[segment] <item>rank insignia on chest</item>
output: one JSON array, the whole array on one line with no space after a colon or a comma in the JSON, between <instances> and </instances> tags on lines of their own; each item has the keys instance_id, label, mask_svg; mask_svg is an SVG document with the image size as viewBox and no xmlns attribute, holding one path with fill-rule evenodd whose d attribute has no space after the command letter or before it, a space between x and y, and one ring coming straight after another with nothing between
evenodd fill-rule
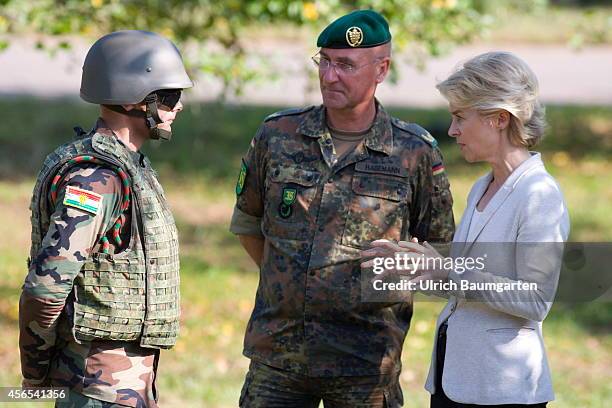
<instances>
[{"instance_id":1,"label":"rank insignia on chest","mask_svg":"<svg viewBox=\"0 0 612 408\"><path fill-rule=\"evenodd\" d=\"M292 213L292 204L296 201L297 195L297 191L295 188L291 188L285 187L282 194L282 201L279 207L279 215L283 218L289 218Z\"/></svg>"},{"instance_id":2,"label":"rank insignia on chest","mask_svg":"<svg viewBox=\"0 0 612 408\"><path fill-rule=\"evenodd\" d=\"M236 195L240 195L243 193L247 172L247 167L243 160L241 163L241 167L236 186L235 191L236 191Z\"/></svg>"}]
</instances>

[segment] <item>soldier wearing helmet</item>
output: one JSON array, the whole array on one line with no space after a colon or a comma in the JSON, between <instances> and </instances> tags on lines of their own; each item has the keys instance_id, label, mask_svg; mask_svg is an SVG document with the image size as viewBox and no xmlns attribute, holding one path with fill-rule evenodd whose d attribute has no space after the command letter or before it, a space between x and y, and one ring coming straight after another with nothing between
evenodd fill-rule
<instances>
[{"instance_id":1,"label":"soldier wearing helmet","mask_svg":"<svg viewBox=\"0 0 612 408\"><path fill-rule=\"evenodd\" d=\"M181 89L193 87L178 50L172 42L154 33L142 31L118 31L102 37L91 47L84 62L80 95L85 101L100 105L100 117L89 134L76 127L79 138L58 148L45 159L35 185L31 204L32 244L19 308L21 365L24 386L69 387L66 401L58 401L57 406L99 407L104 406L157 407L155 381L160 349L170 349L177 341L179 320L179 266L177 230L162 189L148 159L139 149L149 139L170 139L172 122L183 107L180 101Z\"/></svg>"}]
</instances>

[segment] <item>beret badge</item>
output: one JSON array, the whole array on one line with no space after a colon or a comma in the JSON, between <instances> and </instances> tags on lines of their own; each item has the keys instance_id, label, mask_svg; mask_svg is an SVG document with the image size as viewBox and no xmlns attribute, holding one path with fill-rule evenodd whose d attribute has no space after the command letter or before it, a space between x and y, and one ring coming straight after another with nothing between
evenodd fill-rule
<instances>
[{"instance_id":1,"label":"beret badge","mask_svg":"<svg viewBox=\"0 0 612 408\"><path fill-rule=\"evenodd\" d=\"M363 41L364 40L362 29L356 26L354 26L347 29L346 34L345 33L347 43L352 47L356 47L360 45Z\"/></svg>"}]
</instances>

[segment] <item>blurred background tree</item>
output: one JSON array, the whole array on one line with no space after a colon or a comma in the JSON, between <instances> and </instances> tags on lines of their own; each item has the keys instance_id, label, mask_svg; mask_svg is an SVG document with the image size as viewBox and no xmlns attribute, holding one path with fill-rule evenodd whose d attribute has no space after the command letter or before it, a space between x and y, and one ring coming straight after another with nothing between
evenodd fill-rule
<instances>
[{"instance_id":1,"label":"blurred background tree","mask_svg":"<svg viewBox=\"0 0 612 408\"><path fill-rule=\"evenodd\" d=\"M180 230L182 299L181 337L174 351L163 356L159 379L162 406L235 407L249 362L241 356L243 335L251 312L259 273L228 228L235 200L234 188L241 158L260 122L270 113L288 107L287 103L265 100L270 86L250 87L278 75L281 81L305 76L295 65L308 64L308 52L315 51L316 34L331 20L355 8L371 8L381 11L391 22L396 52L394 59L408 59L416 65L470 41L467 55L486 48L517 49L549 64L541 77L554 86L563 87L576 76L558 77L554 60L547 61L548 51L567 54L567 44L575 48L596 43L602 47L584 47L590 59L574 52L568 65L592 68L593 56L609 54L612 44L612 0L319 0L315 1L263 0L122 0L0 0L0 42L11 47L8 58L21 58L18 64L6 64L7 58L0 60L2 84L26 82L35 74L36 84L57 82L45 58L25 58L32 43L49 53L71 48L78 58L68 58L74 81L64 97L31 95L18 89L15 96L0 86L0 238L0 260L0 385L17 385L21 381L17 348L18 306L30 237L28 205L36 173L44 157L58 145L72 139L72 126L93 124L99 108L75 98L83 52L99 35L119 29L143 29L159 32L173 39L184 53L191 70L203 82L212 78L224 85L228 96L245 88L244 97L261 92L258 104L242 100L227 104L191 99L173 128L178 136L170 143L151 143L144 150L158 169ZM539 147L548 169L561 184L572 218L572 241L612 242L612 191L609 180L612 169L612 119L610 104L557 102L553 97L547 108L549 135ZM612 361L612 307L610 301L579 304L556 303L544 327L556 393L555 408L611 407L612 384L609 380ZM394 116L423 125L439 140L450 179L456 219L460 218L470 186L486 169L479 165L466 165L451 138L445 137L450 119L446 107L392 106L385 104ZM418 302L403 358L402 386L414 407L426 406L429 396L422 388L429 364L435 319L443 303ZM589 82L605 90L608 77L599 75ZM35 403L22 406L51 407L52 403ZM24 71L16 75L8 70L16 66ZM409 79L413 70L399 69ZM448 58L448 70L457 60ZM395 92L410 92L410 88L400 88ZM583 95L593 89L585 85Z\"/></svg>"},{"instance_id":2,"label":"blurred background tree","mask_svg":"<svg viewBox=\"0 0 612 408\"><path fill-rule=\"evenodd\" d=\"M577 49L588 43L602 43L609 39L612 26L612 18L588 9L595 1L587 0L415 0L408 2L401 0L326 0L306 1L284 0L68 0L0 0L0 50L9 46L9 34L37 33L38 37L37 47L52 52L69 48L76 36L94 39L105 33L123 29L139 29L159 32L175 41L185 53L185 58L191 72L220 80L223 86L222 95L240 94L245 84L254 81L264 81L276 77L269 56L258 55L252 50L263 30L281 39L300 39L300 33L308 32L308 41L314 43L315 34L336 17L355 9L371 8L380 12L389 20L394 37L394 45L397 51L406 51L402 57L422 69L428 57L445 54L455 46L468 43L517 14L534 16L548 22L547 12L551 6L577 6L583 8L584 18L568 32L566 42ZM396 80L398 73L393 70L391 80Z\"/></svg>"},{"instance_id":3,"label":"blurred background tree","mask_svg":"<svg viewBox=\"0 0 612 408\"><path fill-rule=\"evenodd\" d=\"M187 53L187 62L192 72L198 71L221 80L226 91L239 93L245 83L260 78L268 78L274 74L264 59L250 58L249 45L254 40L253 33L272 26L279 37L289 35L297 29L304 28L315 33L335 18L351 10L372 7L387 17L391 25L396 48L400 50L411 46L414 64L422 64L427 56L441 54L455 45L469 42L487 26L489 20L478 0L419 0L407 2L400 0L377 1L343 0L294 1L290 0L229 0L225 1L207 0L30 0L0 0L0 34L21 34L33 32L41 35L37 47L53 51L70 47L70 36L78 35L93 39L105 33L123 29L139 29L159 32L175 41L182 49L195 51ZM5 35L0 48L9 46L9 40ZM198 52L205 46L207 52Z\"/></svg>"}]
</instances>

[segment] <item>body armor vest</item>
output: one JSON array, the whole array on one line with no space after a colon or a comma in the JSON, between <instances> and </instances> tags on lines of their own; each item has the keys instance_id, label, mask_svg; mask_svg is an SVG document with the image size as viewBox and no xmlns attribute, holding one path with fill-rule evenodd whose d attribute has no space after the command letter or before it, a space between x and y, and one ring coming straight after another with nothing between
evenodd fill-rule
<instances>
[{"instance_id":1,"label":"body armor vest","mask_svg":"<svg viewBox=\"0 0 612 408\"><path fill-rule=\"evenodd\" d=\"M167 203L162 189L145 157L146 165L141 165L131 152L114 137L94 133L60 147L47 157L39 174L34 190L31 204L32 240L30 259L35 259L41 248L42 241L49 227L49 220L53 211L48 200L51 181L56 174L65 172L73 158L83 155L89 155L108 163L110 167L120 167L128 174L131 182L131 225L130 240L126 248L115 254L95 252L88 256L75 280L72 294L74 307L67 317L70 322L76 342L98 340L139 341L141 346L152 348L172 348L178 336L180 307L178 237L174 220Z\"/></svg>"}]
</instances>

